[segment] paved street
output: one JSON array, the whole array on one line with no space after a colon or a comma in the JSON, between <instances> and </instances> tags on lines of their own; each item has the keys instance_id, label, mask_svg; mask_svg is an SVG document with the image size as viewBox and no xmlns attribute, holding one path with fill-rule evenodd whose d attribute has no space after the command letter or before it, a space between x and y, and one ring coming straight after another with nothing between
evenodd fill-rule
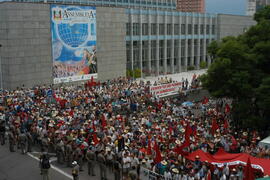
<instances>
[{"instance_id":1,"label":"paved street","mask_svg":"<svg viewBox=\"0 0 270 180\"><path fill-rule=\"evenodd\" d=\"M30 155L23 155L19 152L15 152L13 153L9 152L8 146L7 144L4 146L0 146L0 180L42 180L42 176L40 174L40 170L38 165L39 161L34 158L38 156L37 153L33 153L29 156ZM56 158L52 157L52 168L50 168L50 180L68 180L72 179L71 172L71 168L67 168L63 165L60 165L55 162ZM84 169L86 171L80 172L80 180L100 180L98 167L97 165L95 171L97 176L93 177L88 176L87 173L87 167L85 164ZM108 173L108 180L112 180L114 178L113 177L112 173Z\"/></svg>"},{"instance_id":2,"label":"paved street","mask_svg":"<svg viewBox=\"0 0 270 180\"><path fill-rule=\"evenodd\" d=\"M41 180L42 178L40 174L40 170L38 166L38 161L34 159L27 155L23 155L18 152L10 153L7 144L4 146L0 146L0 180ZM51 168L50 170L50 174L51 180L69 180L71 179L67 177Z\"/></svg>"}]
</instances>

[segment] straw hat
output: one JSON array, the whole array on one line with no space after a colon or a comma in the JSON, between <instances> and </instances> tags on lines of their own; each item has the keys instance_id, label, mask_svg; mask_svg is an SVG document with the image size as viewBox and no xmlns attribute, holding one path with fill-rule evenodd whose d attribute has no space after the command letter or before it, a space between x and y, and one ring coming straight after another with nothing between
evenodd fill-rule
<instances>
[{"instance_id":1,"label":"straw hat","mask_svg":"<svg viewBox=\"0 0 270 180\"><path fill-rule=\"evenodd\" d=\"M180 143L181 145L181 143L178 139L174 142L179 145Z\"/></svg>"},{"instance_id":2,"label":"straw hat","mask_svg":"<svg viewBox=\"0 0 270 180\"><path fill-rule=\"evenodd\" d=\"M160 163L165 166L167 165L167 162L164 160Z\"/></svg>"},{"instance_id":3,"label":"straw hat","mask_svg":"<svg viewBox=\"0 0 270 180\"><path fill-rule=\"evenodd\" d=\"M177 168L173 168L172 171L173 172L177 174L179 173L179 170Z\"/></svg>"}]
</instances>

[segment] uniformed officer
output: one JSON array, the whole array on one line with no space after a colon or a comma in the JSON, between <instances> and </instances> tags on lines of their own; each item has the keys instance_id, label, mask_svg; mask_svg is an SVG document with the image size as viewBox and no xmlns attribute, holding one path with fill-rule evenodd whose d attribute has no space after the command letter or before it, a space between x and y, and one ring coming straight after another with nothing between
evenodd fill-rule
<instances>
[{"instance_id":1,"label":"uniformed officer","mask_svg":"<svg viewBox=\"0 0 270 180\"><path fill-rule=\"evenodd\" d=\"M14 148L15 144L15 138L14 131L11 130L8 134L9 140L9 148L10 152L15 152Z\"/></svg>"},{"instance_id":2,"label":"uniformed officer","mask_svg":"<svg viewBox=\"0 0 270 180\"><path fill-rule=\"evenodd\" d=\"M73 165L72 172L73 180L79 180L79 166L77 162L75 161L71 164Z\"/></svg>"},{"instance_id":3,"label":"uniformed officer","mask_svg":"<svg viewBox=\"0 0 270 180\"><path fill-rule=\"evenodd\" d=\"M134 166L132 166L132 168L128 173L129 178L132 180L137 180L138 179L137 170L136 172L136 167Z\"/></svg>"},{"instance_id":4,"label":"uniformed officer","mask_svg":"<svg viewBox=\"0 0 270 180\"><path fill-rule=\"evenodd\" d=\"M0 135L1 145L4 145L5 143L5 131L6 133L5 125L5 121L4 121L0 119L1 123L0 121Z\"/></svg>"},{"instance_id":5,"label":"uniformed officer","mask_svg":"<svg viewBox=\"0 0 270 180\"><path fill-rule=\"evenodd\" d=\"M72 150L71 141L68 141L66 146L65 151L66 159L67 167L71 167L72 157Z\"/></svg>"},{"instance_id":6,"label":"uniformed officer","mask_svg":"<svg viewBox=\"0 0 270 180\"><path fill-rule=\"evenodd\" d=\"M73 153L73 157L74 161L76 161L77 162L79 166L79 170L82 171L83 171L82 167L83 163L83 155L81 150L78 145L77 147Z\"/></svg>"},{"instance_id":7,"label":"uniformed officer","mask_svg":"<svg viewBox=\"0 0 270 180\"><path fill-rule=\"evenodd\" d=\"M106 154L105 155L106 159L106 163L109 168L110 171L113 171L113 160L114 154L112 153L110 148L106 148Z\"/></svg>"},{"instance_id":8,"label":"uniformed officer","mask_svg":"<svg viewBox=\"0 0 270 180\"><path fill-rule=\"evenodd\" d=\"M120 159L117 159L117 158L115 155L113 161L113 166L114 180L120 180L121 178L121 174L120 171L121 173L120 169L121 171L121 166Z\"/></svg>"},{"instance_id":9,"label":"uniformed officer","mask_svg":"<svg viewBox=\"0 0 270 180\"><path fill-rule=\"evenodd\" d=\"M33 138L32 134L31 134L29 130L26 134L27 138L27 152L32 152L32 146L34 141Z\"/></svg>"},{"instance_id":10,"label":"uniformed officer","mask_svg":"<svg viewBox=\"0 0 270 180\"><path fill-rule=\"evenodd\" d=\"M59 140L57 143L56 148L57 161L59 164L63 164L64 162L64 146L63 141Z\"/></svg>"},{"instance_id":11,"label":"uniformed officer","mask_svg":"<svg viewBox=\"0 0 270 180\"><path fill-rule=\"evenodd\" d=\"M24 154L26 153L26 149L27 139L25 132L22 131L18 138L18 143L21 149L21 153Z\"/></svg>"},{"instance_id":12,"label":"uniformed officer","mask_svg":"<svg viewBox=\"0 0 270 180\"><path fill-rule=\"evenodd\" d=\"M97 160L99 164L100 170L100 174L101 180L105 180L107 179L106 170L106 164L105 166L106 161L104 156L105 152L104 150L101 150L98 155L97 158Z\"/></svg>"},{"instance_id":13,"label":"uniformed officer","mask_svg":"<svg viewBox=\"0 0 270 180\"><path fill-rule=\"evenodd\" d=\"M89 148L86 154L86 158L88 165L87 163L88 167L88 175L95 176L94 170L96 161L96 155L94 151L92 151L94 150Z\"/></svg>"}]
</instances>

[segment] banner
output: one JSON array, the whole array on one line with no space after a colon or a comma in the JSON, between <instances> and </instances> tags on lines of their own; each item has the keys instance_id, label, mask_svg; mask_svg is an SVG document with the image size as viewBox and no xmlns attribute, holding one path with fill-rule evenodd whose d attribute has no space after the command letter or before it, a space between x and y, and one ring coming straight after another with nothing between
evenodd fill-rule
<instances>
[{"instance_id":1,"label":"banner","mask_svg":"<svg viewBox=\"0 0 270 180\"><path fill-rule=\"evenodd\" d=\"M157 97L164 97L178 94L181 87L181 82L175 82L177 83L161 84L163 85L151 86L150 89L150 93L156 96Z\"/></svg>"},{"instance_id":2,"label":"banner","mask_svg":"<svg viewBox=\"0 0 270 180\"><path fill-rule=\"evenodd\" d=\"M51 21L52 43L53 72L53 78L54 84L66 82L70 82L84 80L89 80L92 76L97 79L97 68L96 45L96 7L82 6L54 5L51 5Z\"/></svg>"},{"instance_id":3,"label":"banner","mask_svg":"<svg viewBox=\"0 0 270 180\"><path fill-rule=\"evenodd\" d=\"M225 163L229 165L230 166L243 165L245 166L247 162L248 158L250 158L251 164L251 166L255 169L262 171L265 175L270 175L270 159L256 158L248 154L244 153L238 153L234 154L225 152L222 148L214 155L212 155L208 153L206 153L201 150L194 151L193 153L189 154L186 158L193 161L195 160L196 156L200 156L200 161L204 162L207 161L212 164L217 166L220 167L224 166Z\"/></svg>"}]
</instances>

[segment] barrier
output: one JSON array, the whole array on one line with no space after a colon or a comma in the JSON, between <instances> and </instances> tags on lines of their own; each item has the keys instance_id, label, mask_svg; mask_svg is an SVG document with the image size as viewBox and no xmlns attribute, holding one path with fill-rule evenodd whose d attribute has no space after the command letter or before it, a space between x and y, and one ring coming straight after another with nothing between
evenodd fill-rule
<instances>
[{"instance_id":1,"label":"barrier","mask_svg":"<svg viewBox=\"0 0 270 180\"><path fill-rule=\"evenodd\" d=\"M141 167L140 178L142 180L165 180L164 176L161 175L149 170L150 169L147 169L143 167Z\"/></svg>"},{"instance_id":2,"label":"barrier","mask_svg":"<svg viewBox=\"0 0 270 180\"><path fill-rule=\"evenodd\" d=\"M181 87L181 82L177 82L175 83L171 83L165 84L154 86L150 86L150 93L158 97L164 97L178 94Z\"/></svg>"}]
</instances>

